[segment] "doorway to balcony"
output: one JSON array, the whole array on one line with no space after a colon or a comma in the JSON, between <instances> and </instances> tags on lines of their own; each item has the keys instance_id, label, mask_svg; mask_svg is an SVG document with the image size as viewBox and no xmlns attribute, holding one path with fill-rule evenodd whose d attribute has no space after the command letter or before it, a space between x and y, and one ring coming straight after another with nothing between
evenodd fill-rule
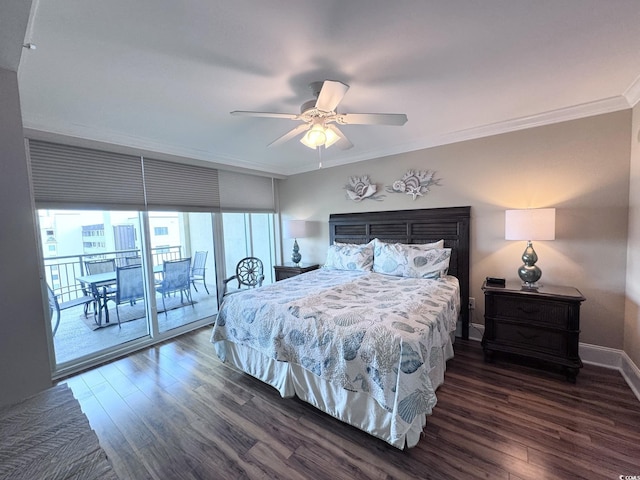
<instances>
[{"instance_id":1,"label":"doorway to balcony","mask_svg":"<svg viewBox=\"0 0 640 480\"><path fill-rule=\"evenodd\" d=\"M49 303L51 313L53 349L57 371L69 371L103 358L107 359L138 343L148 343L212 322L218 310L213 232L214 228L213 214L206 212L148 212L101 210L50 210L38 210L44 277L50 290ZM185 269L179 276L181 284L167 283L167 265L183 264ZM134 286L123 283L127 274L135 279Z\"/></svg>"}]
</instances>

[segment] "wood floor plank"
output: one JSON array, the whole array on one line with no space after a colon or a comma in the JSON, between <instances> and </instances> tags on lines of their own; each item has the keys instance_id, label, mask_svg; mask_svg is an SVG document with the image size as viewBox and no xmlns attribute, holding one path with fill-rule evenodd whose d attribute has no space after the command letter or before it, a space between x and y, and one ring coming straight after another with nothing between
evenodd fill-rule
<instances>
[{"instance_id":1,"label":"wood floor plank","mask_svg":"<svg viewBox=\"0 0 640 480\"><path fill-rule=\"evenodd\" d=\"M582 369L575 385L564 381L564 376L501 358L493 364L485 364L479 343L459 341L455 346L455 357L448 362L444 384L437 391L438 402L417 447L403 452L353 427L344 424L297 399L283 399L275 389L220 362L210 341L210 326L65 380L79 401L120 478L145 479L207 479L211 478L284 479L416 479L489 478L517 480L583 478L608 478L640 474L640 403L618 372L588 365Z\"/></svg>"}]
</instances>

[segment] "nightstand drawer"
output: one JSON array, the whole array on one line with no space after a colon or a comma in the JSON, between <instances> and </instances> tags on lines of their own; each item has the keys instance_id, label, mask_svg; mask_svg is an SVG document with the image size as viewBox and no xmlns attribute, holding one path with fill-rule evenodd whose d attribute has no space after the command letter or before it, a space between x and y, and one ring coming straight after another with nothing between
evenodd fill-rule
<instances>
[{"instance_id":1,"label":"nightstand drawer","mask_svg":"<svg viewBox=\"0 0 640 480\"><path fill-rule=\"evenodd\" d=\"M507 281L505 285L498 287L484 284L482 288L485 294L485 328L482 343L486 361L492 361L494 352L518 355L561 366L564 370L568 381L575 383L576 377L582 365L579 355L580 305L585 299L579 291L573 287L551 286L532 288L523 288L520 282Z\"/></svg>"},{"instance_id":2,"label":"nightstand drawer","mask_svg":"<svg viewBox=\"0 0 640 480\"><path fill-rule=\"evenodd\" d=\"M319 264L308 264L306 265L299 264L295 265L278 265L274 266L275 273L275 277L276 281L278 281L293 277L307 272L315 270L319 268Z\"/></svg>"},{"instance_id":3,"label":"nightstand drawer","mask_svg":"<svg viewBox=\"0 0 640 480\"><path fill-rule=\"evenodd\" d=\"M543 352L551 355L562 356L567 356L567 336L565 332L557 332L525 326L521 324L496 321L494 325L494 341L504 345L512 345L524 349L529 348L538 352Z\"/></svg>"},{"instance_id":4,"label":"nightstand drawer","mask_svg":"<svg viewBox=\"0 0 640 480\"><path fill-rule=\"evenodd\" d=\"M536 323L559 328L568 328L569 311L570 307L568 303L552 302L548 302L537 300L529 300L518 297L501 296L493 299L493 306L494 310L491 315L497 317L504 317L517 319L523 323Z\"/></svg>"}]
</instances>

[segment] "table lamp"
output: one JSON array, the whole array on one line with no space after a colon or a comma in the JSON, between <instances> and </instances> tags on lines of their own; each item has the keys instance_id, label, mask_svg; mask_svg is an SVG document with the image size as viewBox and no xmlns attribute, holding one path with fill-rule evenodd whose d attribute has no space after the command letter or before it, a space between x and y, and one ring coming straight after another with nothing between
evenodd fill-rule
<instances>
[{"instance_id":1,"label":"table lamp","mask_svg":"<svg viewBox=\"0 0 640 480\"><path fill-rule=\"evenodd\" d=\"M527 240L527 246L522 256L523 264L518 270L518 274L526 288L536 288L536 283L541 277L541 269L534 264L538 261L538 257L532 245L533 240L555 240L555 208L538 209L505 210L505 240Z\"/></svg>"},{"instance_id":2,"label":"table lamp","mask_svg":"<svg viewBox=\"0 0 640 480\"><path fill-rule=\"evenodd\" d=\"M299 252L299 247L297 242L297 238L305 238L309 233L309 222L302 220L290 220L284 223L284 236L287 238L294 238L293 250L291 258L292 262L297 265L301 262L301 255Z\"/></svg>"}]
</instances>

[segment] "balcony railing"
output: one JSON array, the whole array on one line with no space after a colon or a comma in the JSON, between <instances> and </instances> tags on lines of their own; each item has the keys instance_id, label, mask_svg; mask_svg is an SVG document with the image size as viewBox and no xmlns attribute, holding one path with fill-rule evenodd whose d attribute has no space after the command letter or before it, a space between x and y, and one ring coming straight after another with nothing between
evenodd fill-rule
<instances>
[{"instance_id":1,"label":"balcony railing","mask_svg":"<svg viewBox=\"0 0 640 480\"><path fill-rule=\"evenodd\" d=\"M85 274L85 262L102 259L115 259L116 266L126 266L131 258L140 257L140 249L130 249L107 252L102 252L98 254L84 254L44 258L45 276L47 282L58 296L60 302L74 299L86 295L76 278ZM182 246L152 247L152 256L153 266L162 265L164 261L182 258Z\"/></svg>"}]
</instances>

